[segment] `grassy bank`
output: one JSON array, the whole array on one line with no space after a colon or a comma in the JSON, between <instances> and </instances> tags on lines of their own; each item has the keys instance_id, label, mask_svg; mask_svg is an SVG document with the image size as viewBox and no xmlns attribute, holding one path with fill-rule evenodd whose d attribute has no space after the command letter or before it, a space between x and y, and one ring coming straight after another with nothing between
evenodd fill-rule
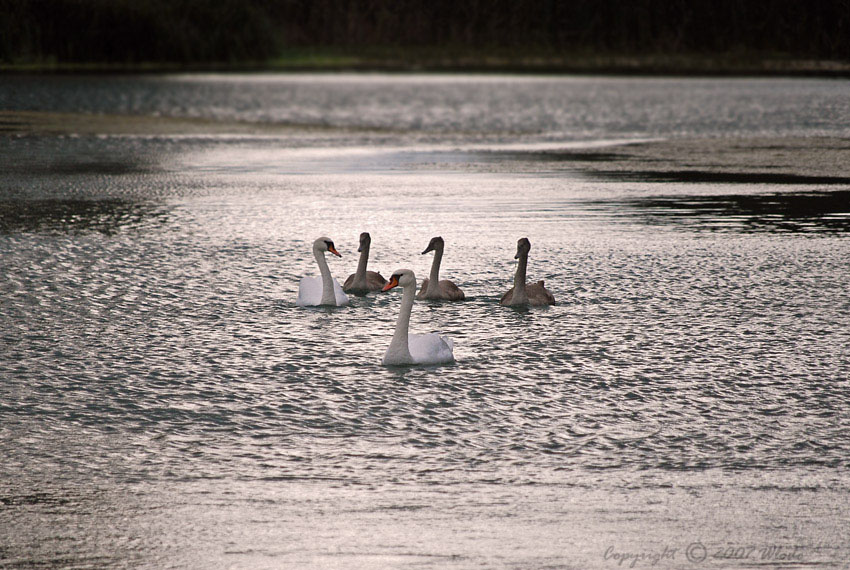
<instances>
[{"instance_id":1,"label":"grassy bank","mask_svg":"<svg viewBox=\"0 0 850 570\"><path fill-rule=\"evenodd\" d=\"M553 53L531 50L490 50L484 51L423 48L374 47L353 49L320 47L282 50L276 57L258 61L177 63L163 62L121 63L85 62L58 62L54 60L34 60L0 64L0 72L11 73L157 73L180 72L335 72L344 71L367 72L457 72L563 74L673 75L732 76L799 76L850 77L850 62L804 59L778 54L667 54L644 55L580 52Z\"/></svg>"},{"instance_id":2,"label":"grassy bank","mask_svg":"<svg viewBox=\"0 0 850 570\"><path fill-rule=\"evenodd\" d=\"M405 48L392 47L380 48L373 47L356 49L324 48L286 50L264 65L269 70L346 70L369 71L490 72L667 75L804 75L850 77L850 62L795 58L787 55L773 53L671 54L636 54L583 50L554 52L545 50L523 49L497 49L479 50L417 47Z\"/></svg>"}]
</instances>

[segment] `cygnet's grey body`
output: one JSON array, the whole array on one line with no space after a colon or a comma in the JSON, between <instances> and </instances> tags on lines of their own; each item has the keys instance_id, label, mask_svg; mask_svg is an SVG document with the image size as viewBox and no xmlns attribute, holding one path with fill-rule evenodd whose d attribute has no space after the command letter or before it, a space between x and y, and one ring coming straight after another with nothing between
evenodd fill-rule
<instances>
[{"instance_id":1,"label":"cygnet's grey body","mask_svg":"<svg viewBox=\"0 0 850 570\"><path fill-rule=\"evenodd\" d=\"M440 300L457 301L464 300L465 296L462 290L454 283L448 280L439 280L439 271L444 249L444 242L443 238L438 236L431 239L429 245L422 253L423 255L434 250L434 257L429 278L424 279L422 286L419 292L416 296L417 300Z\"/></svg>"},{"instance_id":2,"label":"cygnet's grey body","mask_svg":"<svg viewBox=\"0 0 850 570\"><path fill-rule=\"evenodd\" d=\"M371 241L370 233L366 232L360 233L360 245L358 250L361 254L356 272L348 277L343 284L343 290L347 293L362 296L372 292L380 292L387 282L378 272L371 271L367 271L367 266Z\"/></svg>"},{"instance_id":3,"label":"cygnet's grey body","mask_svg":"<svg viewBox=\"0 0 850 570\"><path fill-rule=\"evenodd\" d=\"M518 262L514 280L514 286L504 294L500 301L503 306L523 306L527 305L536 306L555 305L555 297L546 289L542 280L532 284L527 284L526 279L528 256L530 245L528 238L521 238L517 244L517 252L515 256Z\"/></svg>"}]
</instances>

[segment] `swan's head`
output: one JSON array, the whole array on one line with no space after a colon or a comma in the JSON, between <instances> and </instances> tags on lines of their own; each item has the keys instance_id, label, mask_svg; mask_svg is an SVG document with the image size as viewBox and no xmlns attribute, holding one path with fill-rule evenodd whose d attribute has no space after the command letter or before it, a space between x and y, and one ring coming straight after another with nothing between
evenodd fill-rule
<instances>
[{"instance_id":1,"label":"swan's head","mask_svg":"<svg viewBox=\"0 0 850 570\"><path fill-rule=\"evenodd\" d=\"M442 237L438 236L431 239L427 247L422 253L423 255L431 251L438 250L442 250L444 246L444 241Z\"/></svg>"},{"instance_id":2,"label":"swan's head","mask_svg":"<svg viewBox=\"0 0 850 570\"><path fill-rule=\"evenodd\" d=\"M385 292L398 286L405 288L412 286L415 290L416 284L416 280L414 272L409 269L399 269L394 271L387 284L383 287L382 291Z\"/></svg>"},{"instance_id":3,"label":"swan's head","mask_svg":"<svg viewBox=\"0 0 850 570\"><path fill-rule=\"evenodd\" d=\"M530 249L530 241L526 238L520 238L517 243L517 252L514 259L518 259L524 255L527 255Z\"/></svg>"},{"instance_id":4,"label":"swan's head","mask_svg":"<svg viewBox=\"0 0 850 570\"><path fill-rule=\"evenodd\" d=\"M314 251L321 252L329 252L339 257L343 257L336 249L333 242L330 238L326 237L320 237L314 241L313 247Z\"/></svg>"},{"instance_id":5,"label":"swan's head","mask_svg":"<svg viewBox=\"0 0 850 570\"><path fill-rule=\"evenodd\" d=\"M369 232L363 232L360 234L359 241L360 244L358 248L358 252L362 252L363 248L369 246L371 239Z\"/></svg>"}]
</instances>

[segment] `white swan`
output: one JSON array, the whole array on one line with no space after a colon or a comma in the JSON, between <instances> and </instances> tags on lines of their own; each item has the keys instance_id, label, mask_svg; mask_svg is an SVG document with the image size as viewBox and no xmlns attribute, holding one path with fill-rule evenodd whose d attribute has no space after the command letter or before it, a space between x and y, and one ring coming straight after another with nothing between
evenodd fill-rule
<instances>
[{"instance_id":1,"label":"white swan","mask_svg":"<svg viewBox=\"0 0 850 570\"><path fill-rule=\"evenodd\" d=\"M544 280L527 286L526 281L526 275L529 250L531 246L528 238L521 238L517 244L517 252L514 258L519 260L514 280L514 286L504 294L500 301L501 305L512 306L520 306L529 305L536 306L555 305L555 297L544 286Z\"/></svg>"},{"instance_id":2,"label":"white swan","mask_svg":"<svg viewBox=\"0 0 850 570\"><path fill-rule=\"evenodd\" d=\"M412 310L416 288L416 280L414 272L408 269L400 269L395 271L383 291L387 291L399 285L403 286L403 292L401 308L392 340L384 356L382 363L386 365L432 364L450 363L454 361L452 340L434 333L419 335L408 335L410 318Z\"/></svg>"},{"instance_id":3,"label":"white swan","mask_svg":"<svg viewBox=\"0 0 850 570\"><path fill-rule=\"evenodd\" d=\"M340 253L335 249L333 241L326 237L320 237L314 241L312 250L320 269L321 277L305 277L301 279L296 304L298 306L317 306L321 305L340 306L348 304L348 299L337 281L332 278L325 256L325 252L329 252L341 258Z\"/></svg>"},{"instance_id":4,"label":"white swan","mask_svg":"<svg viewBox=\"0 0 850 570\"><path fill-rule=\"evenodd\" d=\"M348 277L343 284L343 291L357 295L365 295L371 292L376 292L381 291L383 287L387 282L379 273L372 271L366 269L368 261L371 238L369 232L364 232L360 234L360 245L358 249L361 254L356 272Z\"/></svg>"},{"instance_id":5,"label":"white swan","mask_svg":"<svg viewBox=\"0 0 850 570\"><path fill-rule=\"evenodd\" d=\"M425 279L419 292L415 299L442 300L457 301L466 299L463 292L454 282L447 280L439 281L439 271L444 248L444 242L443 238L438 236L431 239L428 246L422 253L423 255L434 250L434 257L431 268L430 277Z\"/></svg>"}]
</instances>

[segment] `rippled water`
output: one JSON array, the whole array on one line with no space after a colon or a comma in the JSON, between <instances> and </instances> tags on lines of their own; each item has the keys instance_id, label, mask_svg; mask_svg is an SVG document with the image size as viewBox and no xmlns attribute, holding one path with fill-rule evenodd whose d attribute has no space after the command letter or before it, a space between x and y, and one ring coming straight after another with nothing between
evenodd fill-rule
<instances>
[{"instance_id":1,"label":"rippled water","mask_svg":"<svg viewBox=\"0 0 850 570\"><path fill-rule=\"evenodd\" d=\"M196 75L104 77L17 77L4 82L0 96L2 109L131 113L273 122L317 126L359 128L389 128L407 133L430 132L475 135L501 134L510 142L525 134L557 141L637 136L795 134L836 134L847 136L850 111L846 80L761 79L712 79L492 76L342 74L260 75Z\"/></svg>"},{"instance_id":2,"label":"rippled water","mask_svg":"<svg viewBox=\"0 0 850 570\"><path fill-rule=\"evenodd\" d=\"M799 567L844 567L848 561L850 314L850 184L840 176L684 175L677 171L606 175L568 168L572 159L607 161L612 142L674 137L850 135L847 82L795 80L649 80L411 76L191 76L135 78L14 78L0 87L4 109L151 114L294 124L310 128L287 134L8 136L0 137L0 340L0 530L0 567L468 568L605 568L632 565L735 567L791 561ZM370 267L387 275L401 266L427 277L431 255L419 255L433 235L447 241L442 273L466 291L464 303L416 302L412 322L414 332L438 331L455 339L456 364L437 367L381 367L401 300L398 291L356 299L344 308L295 307L299 277L319 274L309 248L315 236L330 235L344 257L329 262L340 282L356 268L358 234L372 235ZM512 310L497 303L512 283L516 239L531 239L529 279L544 279L559 303L544 309Z\"/></svg>"}]
</instances>

